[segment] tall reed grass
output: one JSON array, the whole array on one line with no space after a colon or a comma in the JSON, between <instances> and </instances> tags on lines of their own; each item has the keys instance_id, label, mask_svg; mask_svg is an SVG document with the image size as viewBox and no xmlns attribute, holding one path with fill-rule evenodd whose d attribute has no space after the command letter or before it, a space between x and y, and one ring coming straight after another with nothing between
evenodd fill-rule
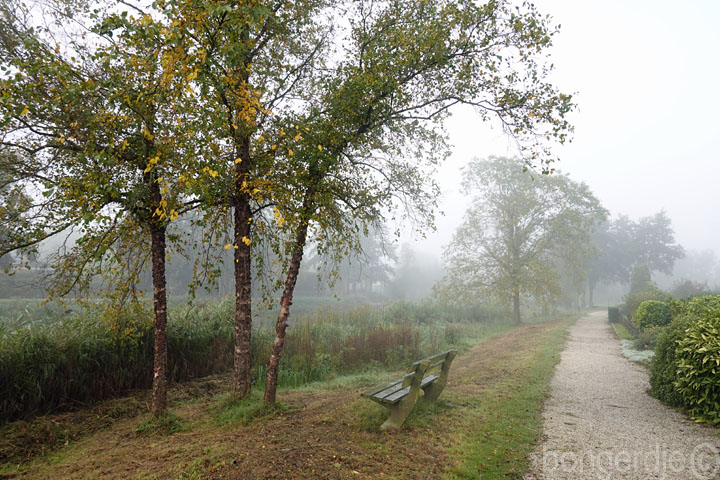
<instances>
[{"instance_id":1,"label":"tall reed grass","mask_svg":"<svg viewBox=\"0 0 720 480\"><path fill-rule=\"evenodd\" d=\"M87 311L15 328L0 328L0 422L63 408L81 405L118 395L129 390L150 388L152 376L153 333L150 311L141 309L131 312L123 312L111 321L101 315ZM358 307L347 310L324 309L290 323L278 381L282 387L295 387L341 374L358 372L375 368L394 368L443 349L467 343L502 324L500 312L476 306L461 308L428 303L420 304L396 303L381 307ZM175 382L228 370L232 364L233 338L233 301L228 299L192 307L187 306L171 309L168 327L169 379ZM253 331L252 351L256 383L264 383L266 366L274 336L274 328L261 321Z\"/></svg>"}]
</instances>

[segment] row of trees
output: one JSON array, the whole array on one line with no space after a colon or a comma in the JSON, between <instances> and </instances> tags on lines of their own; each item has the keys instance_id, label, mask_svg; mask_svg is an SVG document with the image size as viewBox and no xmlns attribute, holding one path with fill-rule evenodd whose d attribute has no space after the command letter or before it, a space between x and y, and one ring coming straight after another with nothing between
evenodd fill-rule
<instances>
[{"instance_id":1,"label":"row of trees","mask_svg":"<svg viewBox=\"0 0 720 480\"><path fill-rule=\"evenodd\" d=\"M233 253L235 309L233 392L240 397L247 395L251 386L250 357L252 263L267 277L266 251L280 261L269 282L282 288L275 341L268 365L265 400L274 403L278 368L293 294L305 248L310 238L320 254L340 259L358 247L361 235L400 205L402 216L415 220L420 229L430 228L437 192L430 174L447 153L440 123L454 104L473 104L483 120L493 115L524 147L527 162L544 166L549 157L540 138L564 141L570 129L565 116L572 107L571 99L543 80L549 70L542 56L556 30L530 4L516 7L503 0L480 5L471 0L445 1L334 2L319 0L228 1L158 0L152 3L124 1L94 9L81 0L0 1L0 192L2 196L0 254L33 252L39 243L55 235L72 233L75 240L57 253L53 295L87 290L98 271L108 278L108 293L115 302L139 302L136 284L148 262L152 273L155 351L152 411L156 416L166 412L166 259L169 253L206 251L196 270L215 277L219 259L208 246L222 244ZM194 211L191 222L200 235L185 239L171 227Z\"/></svg>"},{"instance_id":2,"label":"row of trees","mask_svg":"<svg viewBox=\"0 0 720 480\"><path fill-rule=\"evenodd\" d=\"M646 288L653 272L671 273L675 262L684 255L683 248L675 242L670 220L663 211L634 222L625 216L609 220L607 212L585 184L575 182L565 175L557 173L551 176L531 175L521 169L521 162L516 159L490 157L486 160L474 160L465 168L463 186L472 203L444 253L447 273L437 289L438 294L449 299L470 302L477 298L493 297L502 304L511 305L514 321L519 324L521 317L521 298L531 298L545 309L557 305L563 296L571 298L588 294L589 304L593 305L593 291L598 283L639 283L639 291Z\"/></svg>"},{"instance_id":3,"label":"row of trees","mask_svg":"<svg viewBox=\"0 0 720 480\"><path fill-rule=\"evenodd\" d=\"M593 292L598 283L617 283L626 284L630 283L633 271L646 268L649 278L655 271L671 275L675 261L685 256L684 248L675 242L671 221L663 210L653 215L634 221L624 216L598 224L592 234L592 242L597 254L587 258L587 275L589 298L592 306Z\"/></svg>"}]
</instances>

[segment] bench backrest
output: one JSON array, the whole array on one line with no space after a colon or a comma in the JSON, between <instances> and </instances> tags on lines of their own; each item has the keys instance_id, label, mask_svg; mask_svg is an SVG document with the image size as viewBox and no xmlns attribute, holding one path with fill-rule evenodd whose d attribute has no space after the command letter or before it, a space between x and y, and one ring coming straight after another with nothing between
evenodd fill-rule
<instances>
[{"instance_id":1,"label":"bench backrest","mask_svg":"<svg viewBox=\"0 0 720 480\"><path fill-rule=\"evenodd\" d=\"M447 373L449 369L450 364L458 352L451 349L414 362L411 367L410 371L415 371L415 369L418 365L427 363L428 366L424 372L424 376L435 374Z\"/></svg>"}]
</instances>

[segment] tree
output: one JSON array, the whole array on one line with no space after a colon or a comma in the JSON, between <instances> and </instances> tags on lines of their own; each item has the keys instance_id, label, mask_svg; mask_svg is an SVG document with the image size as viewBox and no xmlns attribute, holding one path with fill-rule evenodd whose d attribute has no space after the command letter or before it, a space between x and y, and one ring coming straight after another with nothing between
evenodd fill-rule
<instances>
[{"instance_id":1,"label":"tree","mask_svg":"<svg viewBox=\"0 0 720 480\"><path fill-rule=\"evenodd\" d=\"M635 222L623 215L613 220L599 223L595 228L592 242L598 254L588 260L588 281L591 300L594 288L600 282L608 283L617 282L625 284L630 283L633 270L640 265L644 265L650 277L654 272L672 273L674 262L684 256L684 248L675 242L671 221L663 210L651 216L644 217Z\"/></svg>"},{"instance_id":2,"label":"tree","mask_svg":"<svg viewBox=\"0 0 720 480\"><path fill-rule=\"evenodd\" d=\"M630 220L626 217L621 216L617 219L600 222L594 227L591 237L595 253L585 260L588 274L588 290L589 304L593 305L594 290L599 282L628 282L632 261L629 246L630 240Z\"/></svg>"},{"instance_id":3,"label":"tree","mask_svg":"<svg viewBox=\"0 0 720 480\"><path fill-rule=\"evenodd\" d=\"M382 216L382 207L391 206L394 196L411 207L406 211L426 221L433 209L436 192L426 190L427 176L408 152L434 165L444 154L443 136L436 128L453 104L473 104L484 120L495 114L513 137L530 143L525 151L528 160L548 169L546 151L536 140L543 137L563 141L570 129L564 115L573 107L570 98L542 80L546 70L538 64L536 55L549 45L554 29L529 5L515 11L507 2L493 2L480 6L471 1L414 2L394 1L383 4L360 1L351 6L349 37L344 42L347 58L318 81L320 96L308 99L307 109L296 122L308 129L297 131L304 140L287 156L295 174L287 176L294 194L278 205L288 233L286 275L273 350L268 365L265 401L274 402L277 370L294 289L310 227L314 226L314 239L323 251L333 249L341 255L358 246L358 235L367 232L367 226ZM423 141L437 151L423 152Z\"/></svg>"},{"instance_id":4,"label":"tree","mask_svg":"<svg viewBox=\"0 0 720 480\"><path fill-rule=\"evenodd\" d=\"M637 264L633 269L631 274L630 283L630 293L638 292L648 290L650 285L652 281L651 273L647 265L643 264Z\"/></svg>"},{"instance_id":5,"label":"tree","mask_svg":"<svg viewBox=\"0 0 720 480\"><path fill-rule=\"evenodd\" d=\"M7 273L12 265L16 260L10 251L15 243L24 236L26 231L33 228L32 213L33 201L26 191L25 186L17 182L11 175L9 165L17 161L7 149L0 147L0 269Z\"/></svg>"},{"instance_id":6,"label":"tree","mask_svg":"<svg viewBox=\"0 0 720 480\"><path fill-rule=\"evenodd\" d=\"M327 29L323 14L324 2L316 0L274 1L227 1L210 3L196 0L168 0L155 3L167 16L174 19L170 34L175 42L172 63L189 67L193 73L193 85L201 94L198 105L206 119L207 154L215 160L213 170L218 175L197 185L208 196L204 206L212 217L219 207L223 215L232 215L233 241L227 246L234 251L235 307L235 340L232 390L239 397L247 396L251 386L250 342L251 338L252 246L255 238L267 234L271 225L263 225L264 213L282 195L278 185L277 164L290 149L300 129L294 128L291 135L289 118L293 116L296 107L314 87L308 79L311 71L322 64L323 54L327 53Z\"/></svg>"},{"instance_id":7,"label":"tree","mask_svg":"<svg viewBox=\"0 0 720 480\"><path fill-rule=\"evenodd\" d=\"M89 289L92 277L100 270L111 280L115 300L123 302L137 293L134 287L145 264L146 252L150 251L153 288L154 356L152 411L157 417L166 413L167 344L166 339L167 310L165 273L167 226L194 202L183 195L182 171L194 162L192 120L187 79L176 67L169 71L166 21L133 9L113 13L99 8L89 13L82 5L68 4L69 10L56 10L60 15L57 25L47 21L44 27L32 26L30 8L16 1L0 2L0 55L5 76L0 82L0 135L2 147L8 149L17 161L3 163L3 173L13 179L16 185L31 185L42 198L28 209L35 216L32 228L15 237L4 248L12 250L31 248L55 234L72 228L81 234L75 245L63 252L55 265L56 274L55 294L63 295L78 289ZM72 17L82 29L78 34L67 34L60 25ZM62 30L68 40L62 46L56 38Z\"/></svg>"},{"instance_id":8,"label":"tree","mask_svg":"<svg viewBox=\"0 0 720 480\"><path fill-rule=\"evenodd\" d=\"M567 255L563 246L571 244L589 246L591 227L606 214L604 210L585 184L575 182L560 173L551 176L533 175L523 170L521 162L516 159L492 157L486 161L474 160L464 170L463 189L468 194L473 195L472 204L444 254L448 270L441 289L447 295L467 301L481 295L492 295L503 303L511 301L514 323L521 323L521 298L527 294L542 302L550 301L558 296L558 273L554 266L561 253ZM575 248L573 255L587 255L587 249Z\"/></svg>"},{"instance_id":9,"label":"tree","mask_svg":"<svg viewBox=\"0 0 720 480\"><path fill-rule=\"evenodd\" d=\"M684 248L675 242L674 233L671 220L663 210L651 216L640 218L635 226L632 238L631 250L634 255L634 265L644 264L648 267L651 273L655 272L672 273L673 266L676 260L684 256Z\"/></svg>"}]
</instances>

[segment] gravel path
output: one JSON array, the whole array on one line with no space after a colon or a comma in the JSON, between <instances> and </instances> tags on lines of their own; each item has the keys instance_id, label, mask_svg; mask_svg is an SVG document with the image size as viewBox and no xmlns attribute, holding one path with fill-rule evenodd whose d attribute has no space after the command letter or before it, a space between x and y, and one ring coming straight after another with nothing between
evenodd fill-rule
<instances>
[{"instance_id":1,"label":"gravel path","mask_svg":"<svg viewBox=\"0 0 720 480\"><path fill-rule=\"evenodd\" d=\"M558 364L551 385L550 397L546 403L544 413L543 441L530 458L531 471L525 476L525 480L556 479L674 479L683 480L720 478L720 439L714 429L698 425L648 395L648 374L646 369L622 358L619 342L608 322L606 312L596 312L582 318L571 328L569 340Z\"/></svg>"}]
</instances>

